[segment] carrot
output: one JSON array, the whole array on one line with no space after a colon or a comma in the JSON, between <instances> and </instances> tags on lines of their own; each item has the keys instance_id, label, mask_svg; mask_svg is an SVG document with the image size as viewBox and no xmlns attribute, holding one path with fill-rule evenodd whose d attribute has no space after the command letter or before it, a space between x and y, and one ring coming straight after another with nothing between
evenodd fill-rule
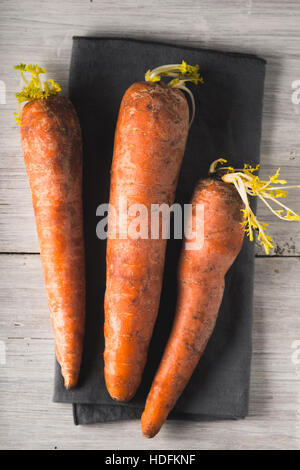
<instances>
[{"instance_id":1,"label":"carrot","mask_svg":"<svg viewBox=\"0 0 300 470\"><path fill-rule=\"evenodd\" d=\"M150 438L156 435L180 396L188 382L200 358L211 335L215 325L224 290L224 277L240 250L244 236L244 232L241 225L242 217L241 209L242 203L234 188L224 182L211 179L201 181L197 186L192 200L193 210L192 218L197 217L195 209L196 204L202 204L204 209L205 225L205 237L203 247L198 250L188 250L186 239L181 256L178 273L178 297L175 318L171 333L160 365L147 398L145 409L141 421L142 431L145 436ZM191 222L196 227L196 219Z\"/></svg>"},{"instance_id":2,"label":"carrot","mask_svg":"<svg viewBox=\"0 0 300 470\"><path fill-rule=\"evenodd\" d=\"M281 197L285 197L286 193L278 185L286 184L286 180L279 180L279 171L267 181L260 180L255 174L259 166L253 168L246 164L243 169L235 170L231 167L216 168L219 163L226 163L225 159L219 159L210 166L210 173L218 173L220 179L210 177L199 182L195 190L192 201L193 209L191 220L193 228L201 225L202 220L198 220L196 205L202 205L204 216L204 235L203 246L196 250L188 250L188 240L184 241L178 269L178 297L173 327L163 356L149 393L141 420L142 433L148 438L155 437L186 386L205 349L207 343L214 329L224 290L224 276L240 252L245 232L253 241L253 230L258 230L258 239L265 248L266 254L273 247L271 238L265 233L265 224L258 221L249 204L248 195L259 196L262 200L271 199L286 210L286 214L273 210L274 214L285 220L300 220L299 216L277 200ZM287 186L291 188L300 186Z\"/></svg>"},{"instance_id":3,"label":"carrot","mask_svg":"<svg viewBox=\"0 0 300 470\"><path fill-rule=\"evenodd\" d=\"M125 93L120 108L115 136L113 161L111 173L110 202L120 216L118 209L121 198L125 199L129 205L140 203L150 211L151 204L172 204L189 129L189 113L187 101L180 88L186 90L185 81L201 81L197 69L184 63L171 66L164 66L147 72L146 81L133 84ZM111 397L120 401L128 401L133 397L140 383L147 356L147 352L158 310L162 283L166 243L165 239L149 239L116 238L111 236L118 223L110 219L107 246L107 277L105 299L105 349L104 353L106 386ZM174 78L169 86L160 82L160 74L167 75L171 72Z\"/></svg>"},{"instance_id":4,"label":"carrot","mask_svg":"<svg viewBox=\"0 0 300 470\"><path fill-rule=\"evenodd\" d=\"M24 72L30 72L33 77L21 92L16 94L19 103L29 101L17 115L17 120L20 124L21 137L26 169L30 185L49 307L55 340L56 353L67 390L76 385L80 370L85 318L85 276L82 201L82 147L80 125L74 108L68 97L56 96L60 89L59 85L50 80L50 85L41 83L38 75L46 71L36 66L21 64L15 67L25 79Z\"/></svg>"}]
</instances>

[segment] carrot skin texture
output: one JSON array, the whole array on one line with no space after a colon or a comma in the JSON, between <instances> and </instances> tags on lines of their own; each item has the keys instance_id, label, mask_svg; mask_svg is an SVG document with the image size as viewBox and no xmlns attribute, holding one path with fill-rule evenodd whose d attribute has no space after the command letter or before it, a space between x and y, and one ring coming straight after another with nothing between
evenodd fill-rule
<instances>
[{"instance_id":1,"label":"carrot skin texture","mask_svg":"<svg viewBox=\"0 0 300 470\"><path fill-rule=\"evenodd\" d=\"M204 204L204 243L202 248L198 250L187 250L185 241L180 259L178 273L178 297L174 322L170 336L159 367L147 398L145 408L141 420L142 431L145 437L150 438L155 436L158 432L186 386L203 353L215 326L224 291L224 276L241 250L244 234L241 222L243 217L241 210L243 206L239 195L232 185L210 178L199 182L195 190L192 200L193 208L192 219L193 227L196 227L194 204Z\"/></svg>"},{"instance_id":2,"label":"carrot skin texture","mask_svg":"<svg viewBox=\"0 0 300 470\"><path fill-rule=\"evenodd\" d=\"M120 197L126 198L128 205L139 203L145 204L150 214L151 204L172 204L179 174L189 128L189 113L187 101L182 92L160 84L141 82L132 85L125 93L121 105L116 129L110 191L110 203L116 210L117 216ZM134 395L140 383L147 356L147 352L158 310L162 283L166 243L164 239L151 239L148 231L149 239L113 239L108 235L107 250L107 280L105 298L105 353L104 351L106 385L111 397L119 401L129 401Z\"/></svg>"},{"instance_id":3,"label":"carrot skin texture","mask_svg":"<svg viewBox=\"0 0 300 470\"><path fill-rule=\"evenodd\" d=\"M27 103L23 109L21 119L21 137L26 169L31 190L45 283L52 326L54 334L57 359L60 365L66 388L68 389L76 385L80 370L85 322L85 270L82 201L82 146L80 125L74 107L68 98L61 96L52 96L45 100L37 100Z\"/></svg>"}]
</instances>

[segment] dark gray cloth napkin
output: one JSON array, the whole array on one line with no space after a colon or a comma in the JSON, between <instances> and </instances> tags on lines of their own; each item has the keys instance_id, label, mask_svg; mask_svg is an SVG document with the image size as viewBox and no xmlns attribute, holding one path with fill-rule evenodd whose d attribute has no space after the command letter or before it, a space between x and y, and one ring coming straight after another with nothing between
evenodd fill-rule
<instances>
[{"instance_id":1,"label":"dark gray cloth napkin","mask_svg":"<svg viewBox=\"0 0 300 470\"><path fill-rule=\"evenodd\" d=\"M161 357L172 323L176 302L176 271L181 242L177 240L168 240L164 280L158 318L149 351L148 359L141 385L134 399L129 404L119 404L113 401L107 393L104 381L102 355L104 348L103 323L104 312L103 305L105 286L105 257L106 243L96 238L96 226L99 219L96 215L96 206L109 200L110 171L113 148L114 133L120 102L125 91L133 82L144 80L145 70L164 64L180 62L184 59L189 64L198 64L205 81L205 85L189 85L195 96L196 106L195 120L190 131L176 195L176 202L189 203L197 179L207 175L210 162L221 157L228 158L231 164L238 167L245 162L255 165L259 160L265 61L253 55L228 53L127 39L74 37L70 74L70 97L78 113L82 129L84 146L84 176L83 189L86 257L87 315L83 362L78 386L69 392L64 389L59 366L56 367L54 401L73 403L75 423L80 424L138 418L143 410L145 399ZM251 356L252 302L254 252L254 245L245 240L242 251L226 277L226 288L216 327L205 352L189 383L170 417L189 419L243 418L247 415Z\"/></svg>"}]
</instances>

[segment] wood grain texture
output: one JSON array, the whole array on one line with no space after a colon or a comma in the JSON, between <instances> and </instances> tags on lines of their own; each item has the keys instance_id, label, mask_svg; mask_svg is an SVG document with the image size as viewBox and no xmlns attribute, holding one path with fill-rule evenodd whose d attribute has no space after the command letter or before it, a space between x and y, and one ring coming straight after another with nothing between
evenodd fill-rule
<instances>
[{"instance_id":1,"label":"wood grain texture","mask_svg":"<svg viewBox=\"0 0 300 470\"><path fill-rule=\"evenodd\" d=\"M0 255L0 340L5 342L7 358L6 366L0 363L0 448L81 449L113 448L160 449L300 449L300 364L292 363L293 345L300 341L299 318L300 291L299 284L300 256L300 230L298 224L280 222L259 205L258 214L269 223L276 246L273 252L276 258L259 258L256 263L254 323L254 349L252 373L250 417L243 421L205 423L169 422L154 441L146 441L142 438L137 421L82 427L74 427L70 406L51 403L53 372L54 350L39 255ZM46 67L67 92L68 72L73 35L115 36L154 39L214 49L255 53L267 59L261 154L264 174L268 175L281 165L283 176L293 184L299 183L300 157L300 104L292 104L292 82L300 79L300 4L298 0L185 0L152 0L50 0L2 0L0 7L0 79L6 87L6 104L0 103L1 146L0 151L0 252L34 253L39 252L31 204L31 199L21 150L19 134L12 115L15 108L14 92L19 88L19 80L12 67L17 62L38 63ZM293 192L289 200L292 206L300 213L300 193ZM257 255L263 255L258 246Z\"/></svg>"},{"instance_id":2,"label":"wood grain texture","mask_svg":"<svg viewBox=\"0 0 300 470\"><path fill-rule=\"evenodd\" d=\"M247 419L239 421L223 421L207 423L181 422L168 422L157 437L150 441L142 437L139 421L111 423L100 425L74 427L72 420L71 406L51 403L53 380L54 347L41 270L40 256L2 255L0 259L0 272L5 272L0 281L1 315L0 340L6 343L6 365L0 365L0 448L29 449L33 448L50 449L56 447L60 449L173 449L300 449L300 364L293 364L292 357L294 340L300 340L299 308L300 276L300 258L277 258L256 260L253 345L250 415Z\"/></svg>"}]
</instances>

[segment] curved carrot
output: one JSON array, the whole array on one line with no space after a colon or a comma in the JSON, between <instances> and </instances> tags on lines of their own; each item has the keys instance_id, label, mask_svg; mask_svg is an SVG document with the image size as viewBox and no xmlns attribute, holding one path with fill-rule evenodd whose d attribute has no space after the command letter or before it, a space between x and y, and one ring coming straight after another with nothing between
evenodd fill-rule
<instances>
[{"instance_id":1,"label":"curved carrot","mask_svg":"<svg viewBox=\"0 0 300 470\"><path fill-rule=\"evenodd\" d=\"M187 100L179 87L184 87L184 78L174 84L175 88L159 83L158 73L149 71L147 77L148 81L133 84L126 92L121 103L115 136L110 193L110 203L119 215L118 209L121 198L125 199L128 205L139 203L151 211L151 204L172 204L189 129L189 113ZM104 353L106 386L112 398L121 401L128 401L133 397L140 383L147 356L147 352L159 306L165 255L166 240L161 238L157 239L146 239L114 238L110 236L117 223L110 221L107 248L107 278L105 298L105 349ZM197 78L189 78L194 81L199 79L196 71ZM165 68L156 71L166 72Z\"/></svg>"},{"instance_id":2,"label":"curved carrot","mask_svg":"<svg viewBox=\"0 0 300 470\"><path fill-rule=\"evenodd\" d=\"M210 174L216 173L219 179L212 177L200 181L196 187L192 201L193 207L191 222L194 230L204 222L204 242L202 248L194 250L188 249L189 244L185 240L180 260L178 274L178 298L174 323L161 363L155 377L147 399L145 409L141 420L142 432L147 437L154 437L158 432L183 391L200 359L215 325L224 290L224 277L240 251L245 232L252 242L254 229L258 234L257 239L264 247L267 254L273 246L271 237L265 233L266 224L259 221L250 206L248 196L258 196L278 218L289 221L300 221L300 216L283 204L279 199L287 196L286 189L299 188L299 185L285 186L287 182L279 178L280 169L267 180L262 180L255 174L260 166L253 168L246 163L243 168L236 170L230 166L216 168L220 164L228 163L223 159L218 159L210 167ZM203 206L204 221L196 219L203 213L195 211L197 205ZM270 203L281 206L279 210L275 210Z\"/></svg>"},{"instance_id":3,"label":"curved carrot","mask_svg":"<svg viewBox=\"0 0 300 470\"><path fill-rule=\"evenodd\" d=\"M85 274L82 207L82 147L80 126L74 107L68 98L56 95L59 87L53 81L51 88L46 86L43 90L38 75L44 71L36 66L26 66L21 64L17 67L22 73L28 71L32 73L32 80L17 96L19 102L30 100L19 113L21 137L26 169L30 185L48 301L55 341L56 352L67 389L76 385L80 370L85 319Z\"/></svg>"},{"instance_id":4,"label":"curved carrot","mask_svg":"<svg viewBox=\"0 0 300 470\"><path fill-rule=\"evenodd\" d=\"M197 250L189 250L185 241L180 261L178 273L178 298L174 323L162 360L153 382L141 420L142 432L148 438L155 436L158 432L183 391L200 359L214 328L222 298L224 289L224 276L240 251L244 236L244 232L241 223L243 217L241 210L243 206L240 197L233 186L218 180L210 178L199 182L195 190L193 198L192 225L196 227L197 212L194 207L198 204L202 205L204 210L204 242L202 248Z\"/></svg>"}]
</instances>

